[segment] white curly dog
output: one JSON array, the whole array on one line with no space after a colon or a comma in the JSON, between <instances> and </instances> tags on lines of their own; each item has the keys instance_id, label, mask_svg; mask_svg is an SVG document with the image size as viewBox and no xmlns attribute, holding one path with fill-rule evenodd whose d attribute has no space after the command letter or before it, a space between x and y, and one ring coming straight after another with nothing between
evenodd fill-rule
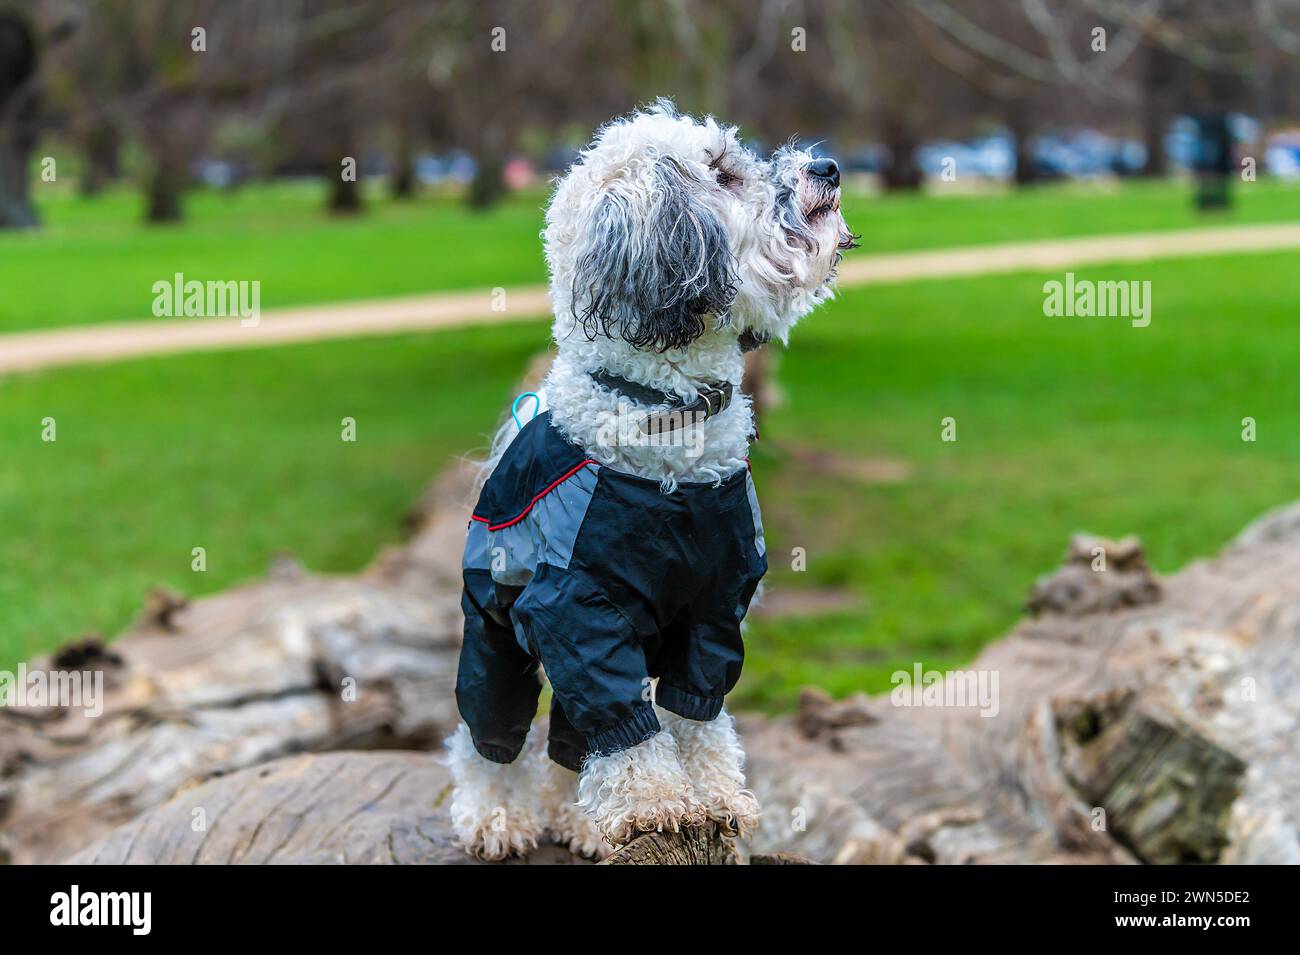
<instances>
[{"instance_id":1,"label":"white curly dog","mask_svg":"<svg viewBox=\"0 0 1300 955\"><path fill-rule=\"evenodd\" d=\"M743 749L722 698L738 678L743 654L739 626L766 566L761 521L747 463L754 426L750 400L740 392L745 351L788 336L793 324L830 296L840 255L855 239L840 213L839 170L834 162L788 145L764 160L742 144L735 128L681 114L664 100L606 124L558 184L547 211L544 234L558 353L541 389L538 415L521 429L508 418L495 442L466 542L464 610L467 621L456 694L464 722L448 742L454 785L450 808L456 838L471 853L489 860L525 852L548 834L583 855L601 856L643 832L713 822L730 834L745 834L757 824L758 804L745 788ZM532 727L544 672L553 689L548 740Z\"/></svg>"}]
</instances>

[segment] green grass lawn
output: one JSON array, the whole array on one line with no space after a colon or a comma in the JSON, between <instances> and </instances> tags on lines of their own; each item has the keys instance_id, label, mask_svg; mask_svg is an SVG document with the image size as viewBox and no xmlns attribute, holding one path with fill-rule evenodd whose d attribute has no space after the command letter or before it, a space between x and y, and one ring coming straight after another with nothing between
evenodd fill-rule
<instances>
[{"instance_id":1,"label":"green grass lawn","mask_svg":"<svg viewBox=\"0 0 1300 955\"><path fill-rule=\"evenodd\" d=\"M488 213L469 212L457 198L443 196L402 203L374 194L364 215L334 220L323 214L321 185L301 182L251 186L231 192L195 191L186 201L187 222L178 226L147 226L141 222L139 195L123 189L88 201L55 186L35 186L45 228L31 233L0 233L0 331L151 318L152 284L181 272L191 280L260 280L262 308L460 289L539 283L546 279L538 235L546 196L543 189L516 195ZM1263 180L1237 188L1237 205L1229 215L1205 217L1193 212L1187 185L1171 182L1130 182L1117 187L1050 185L1006 194L951 197L847 194L844 208L867 253L1129 231L1173 229L1212 223L1300 220L1300 188Z\"/></svg>"},{"instance_id":2,"label":"green grass lawn","mask_svg":"<svg viewBox=\"0 0 1300 955\"><path fill-rule=\"evenodd\" d=\"M484 446L525 363L543 342L544 325L533 323L533 334L521 335L516 327L297 346L254 352L193 355L0 379L0 669L86 632L116 633L137 613L147 588L164 583L188 594L211 592L262 574L277 553L290 552L315 571L353 571L365 565L385 543L401 539L402 518L431 478L458 456ZM347 415L357 420L357 442L341 441L341 420ZM191 549L206 548L207 572L191 571ZM58 441L41 442L41 421L54 417Z\"/></svg>"},{"instance_id":3,"label":"green grass lawn","mask_svg":"<svg viewBox=\"0 0 1300 955\"><path fill-rule=\"evenodd\" d=\"M919 659L929 666L959 666L1014 622L1033 579L1056 566L1070 532L1141 533L1156 566L1165 572L1216 550L1254 515L1296 497L1300 450L1296 255L1269 254L1081 270L1080 277L1149 279L1153 284L1153 324L1136 330L1121 319L1046 318L1039 274L869 288L849 293L801 325L778 367L787 403L767 416L752 462L765 510L773 590L834 588L858 606L818 617L754 620L737 705L783 708L805 682L843 692L888 687L888 674ZM354 571L400 534L400 519L425 483L453 455L483 446L528 356L545 341L541 322L482 330L143 361L0 380L0 569L0 668L86 631L114 632L132 618L147 587L164 582L193 595L261 574L274 554L288 550L317 570ZM340 442L339 421L347 414L358 419L359 442ZM190 572L190 550L207 547L208 573ZM1241 417L1257 418L1259 441L1241 442ZM58 442L40 442L40 420L56 417ZM940 420L957 419L957 442L940 441ZM807 572L789 569L793 547L806 548Z\"/></svg>"}]
</instances>

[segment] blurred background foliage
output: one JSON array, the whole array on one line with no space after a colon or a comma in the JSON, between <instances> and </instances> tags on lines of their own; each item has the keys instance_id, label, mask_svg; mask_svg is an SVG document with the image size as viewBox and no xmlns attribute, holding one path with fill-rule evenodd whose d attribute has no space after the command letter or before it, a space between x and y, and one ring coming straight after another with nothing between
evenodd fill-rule
<instances>
[{"instance_id":1,"label":"blurred background foliage","mask_svg":"<svg viewBox=\"0 0 1300 955\"><path fill-rule=\"evenodd\" d=\"M737 124L759 150L798 134L845 167L845 213L870 253L1300 219L1300 3L1289 0L962 0L562 0L558 2L366 0L0 0L0 333L147 318L158 279L260 280L264 308L544 282L539 233L548 186L600 123L658 95ZM1217 256L1079 270L1080 277L1151 280L1153 325L1044 318L1041 275L1027 273L852 288L801 327L775 367L783 400L767 411L754 457L773 558L769 605L752 620L743 701L779 709L803 683L878 691L896 668L960 665L1016 620L1034 577L1051 569L1073 530L1141 534L1162 571L1212 551L1258 512L1294 497L1299 450L1295 254ZM522 316L513 324L433 334L171 357L0 377L0 669L86 633L117 633L157 583L199 595L257 576L284 550L317 571L354 571L402 533L402 516L434 473L486 444L529 358L547 345L545 318ZM1228 138L1217 160L1231 205L1207 214L1194 201L1217 126ZM341 417L357 418L357 444L339 442ZM38 441L43 417L58 418L58 443ZM938 441L943 417L958 418L959 441ZM190 572L194 545L208 548L208 572ZM1259 420L1259 442L1240 440L1244 415ZM807 552L806 572L786 558L796 547ZM356 182L339 175L355 159Z\"/></svg>"}]
</instances>

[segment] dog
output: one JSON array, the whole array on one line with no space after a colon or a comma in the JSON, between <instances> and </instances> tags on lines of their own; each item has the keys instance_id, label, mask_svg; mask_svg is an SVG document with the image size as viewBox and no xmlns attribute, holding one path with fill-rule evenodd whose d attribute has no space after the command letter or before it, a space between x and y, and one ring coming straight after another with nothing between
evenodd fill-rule
<instances>
[{"instance_id":1,"label":"dog","mask_svg":"<svg viewBox=\"0 0 1300 955\"><path fill-rule=\"evenodd\" d=\"M463 721L447 744L453 781L450 811L456 839L469 853L490 861L526 852L547 834L581 855L601 857L640 834L714 822L727 835L746 835L758 824L758 802L745 787L743 747L722 701L739 677L743 655L740 625L767 566L760 513L747 461L754 430L751 402L740 390L746 351L788 337L793 324L831 296L840 253L856 243L840 211L840 177L836 163L789 144L764 161L741 142L736 128L682 114L663 99L603 126L558 184L547 209L544 235L557 352L527 426L508 418L494 443L467 535L462 603L466 622L455 695ZM547 739L532 727L544 672L553 690Z\"/></svg>"}]
</instances>

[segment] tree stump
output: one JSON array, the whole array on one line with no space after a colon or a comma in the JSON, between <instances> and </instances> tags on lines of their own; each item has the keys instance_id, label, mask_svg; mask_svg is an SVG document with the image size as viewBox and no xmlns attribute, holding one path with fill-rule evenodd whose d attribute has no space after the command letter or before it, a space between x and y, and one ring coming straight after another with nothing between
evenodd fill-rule
<instances>
[{"instance_id":1,"label":"tree stump","mask_svg":"<svg viewBox=\"0 0 1300 955\"><path fill-rule=\"evenodd\" d=\"M603 860L602 865L735 865L740 863L740 857L733 840L723 837L714 825L687 827L678 832L654 832L641 835Z\"/></svg>"}]
</instances>

